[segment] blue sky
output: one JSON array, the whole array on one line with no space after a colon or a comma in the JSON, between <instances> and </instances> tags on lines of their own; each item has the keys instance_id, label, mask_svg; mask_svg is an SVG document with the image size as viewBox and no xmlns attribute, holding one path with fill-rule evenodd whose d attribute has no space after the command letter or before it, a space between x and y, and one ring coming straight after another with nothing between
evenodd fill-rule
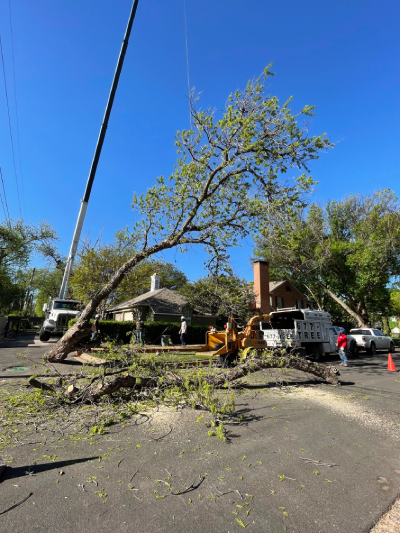
<instances>
[{"instance_id":1,"label":"blue sky","mask_svg":"<svg viewBox=\"0 0 400 533\"><path fill-rule=\"evenodd\" d=\"M221 110L229 93L244 86L248 79L258 74L272 61L275 74L268 90L283 102L293 94L293 111L307 104L316 104L316 116L311 121L311 134L326 133L338 145L312 165L312 175L319 183L314 200L323 202L352 193L368 193L385 186L399 191L399 107L400 93L399 60L400 42L398 28L400 10L398 2L364 0L325 2L311 0L278 2L223 0L186 0L190 77L191 82L202 95L202 106L212 105ZM21 206L27 221L34 222L46 218L53 223L60 236L60 251L67 255L82 197L132 0L37 0L33 2L11 0L24 201ZM141 192L154 183L155 176L171 174L176 157L174 138L176 131L189 126L183 0L140 0L139 6L83 230L95 237L102 231L105 240L112 239L113 232L132 223L131 199L134 191ZM3 78L0 71L0 159L11 217L19 215ZM17 140L8 0L0 0L0 30L3 46L19 184L22 190ZM204 255L197 248L183 256L176 252L166 255L193 280L204 274ZM234 268L242 277L253 278L249 261L253 244L249 241L231 254Z\"/></svg>"}]
</instances>

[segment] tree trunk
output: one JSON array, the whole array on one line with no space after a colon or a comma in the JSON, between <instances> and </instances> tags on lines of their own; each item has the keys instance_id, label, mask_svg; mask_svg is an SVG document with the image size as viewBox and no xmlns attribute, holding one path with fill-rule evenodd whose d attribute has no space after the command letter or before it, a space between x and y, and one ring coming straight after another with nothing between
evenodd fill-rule
<instances>
[{"instance_id":1,"label":"tree trunk","mask_svg":"<svg viewBox=\"0 0 400 533\"><path fill-rule=\"evenodd\" d=\"M97 307L113 290L117 288L125 276L131 269L148 256L159 251L160 246L153 246L146 252L139 252L118 269L107 285L100 290L89 302L76 322L51 349L45 353L45 359L52 362L59 362L65 359L69 353L73 351L75 345L83 338L91 333L90 321ZM169 247L165 244L164 248Z\"/></svg>"},{"instance_id":2,"label":"tree trunk","mask_svg":"<svg viewBox=\"0 0 400 533\"><path fill-rule=\"evenodd\" d=\"M369 327L369 322L366 321L362 314L363 313L358 313L352 309L321 282L319 280L318 283L324 291L344 309L352 317L357 320L359 326L364 327ZM365 309L365 313L367 313L366 311Z\"/></svg>"},{"instance_id":3,"label":"tree trunk","mask_svg":"<svg viewBox=\"0 0 400 533\"><path fill-rule=\"evenodd\" d=\"M386 335L390 335L390 327L388 317L384 316L382 316L383 333Z\"/></svg>"},{"instance_id":4,"label":"tree trunk","mask_svg":"<svg viewBox=\"0 0 400 533\"><path fill-rule=\"evenodd\" d=\"M314 375L334 385L338 384L339 371L332 365L327 366L312 362L305 359L291 356L281 356L271 355L264 359L253 358L238 366L214 376L204 377L202 382L219 387L252 373L268 368L291 368ZM126 388L138 392L143 389L167 388L173 386L179 385L186 389L188 383L187 378L167 371L163 377L144 377L140 378L128 375L117 377L97 385L91 385L82 390L72 387L74 397L78 396L82 402L90 402L98 399L103 396L117 392L120 388ZM64 389L58 386L40 382L35 378L31 378L28 383L36 388L63 394L67 400L72 396L68 391L70 387ZM199 385L198 380L190 380L189 384L195 387ZM98 379L102 379L101 375Z\"/></svg>"}]
</instances>

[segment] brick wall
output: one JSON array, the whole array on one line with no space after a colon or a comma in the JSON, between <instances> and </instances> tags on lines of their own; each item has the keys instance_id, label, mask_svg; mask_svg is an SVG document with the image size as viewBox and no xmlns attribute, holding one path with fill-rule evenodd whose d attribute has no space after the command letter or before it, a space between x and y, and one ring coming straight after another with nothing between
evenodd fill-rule
<instances>
[{"instance_id":1,"label":"brick wall","mask_svg":"<svg viewBox=\"0 0 400 533\"><path fill-rule=\"evenodd\" d=\"M293 284L289 282L286 282L281 285L272 291L271 295L272 301L272 306L277 310L277 302L276 297L281 297L283 300L283 306L281 306L285 308L292 307L296 307L296 300L302 300L302 308L306 308L307 304L304 296L301 292L297 290ZM290 291L286 290L286 287L290 287Z\"/></svg>"}]
</instances>

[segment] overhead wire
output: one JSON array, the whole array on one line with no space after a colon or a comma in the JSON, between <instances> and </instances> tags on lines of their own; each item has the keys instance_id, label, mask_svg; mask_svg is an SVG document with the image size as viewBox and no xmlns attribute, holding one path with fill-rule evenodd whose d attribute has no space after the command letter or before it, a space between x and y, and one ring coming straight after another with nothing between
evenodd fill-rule
<instances>
[{"instance_id":1,"label":"overhead wire","mask_svg":"<svg viewBox=\"0 0 400 533\"><path fill-rule=\"evenodd\" d=\"M13 73L14 91L15 107L16 113L17 135L18 152L20 168L21 187L23 210L26 218L25 200L23 178L21 156L20 144L19 125L18 106L17 101L16 78L15 70L14 47L13 30L12 21L11 4L11 0L9 0L9 18L11 38L12 58Z\"/></svg>"},{"instance_id":2,"label":"overhead wire","mask_svg":"<svg viewBox=\"0 0 400 533\"><path fill-rule=\"evenodd\" d=\"M8 220L8 224L11 230L10 216L9 213L7 200L6 195L4 182L2 173L1 166L0 167L0 177L2 184L3 191L4 197L5 207L4 205L2 197L0 192L1 203L2 203L5 216L7 222L7 218Z\"/></svg>"},{"instance_id":3,"label":"overhead wire","mask_svg":"<svg viewBox=\"0 0 400 533\"><path fill-rule=\"evenodd\" d=\"M16 167L14 145L12 133L10 113L7 87L5 67L3 51L2 44L1 35L0 37L0 50L2 62L3 73L5 90L7 106L8 113L9 129L10 136L11 140L12 152L13 157L14 171L17 190L17 196L19 209L21 217L22 217L21 205L20 198L18 182Z\"/></svg>"}]
</instances>

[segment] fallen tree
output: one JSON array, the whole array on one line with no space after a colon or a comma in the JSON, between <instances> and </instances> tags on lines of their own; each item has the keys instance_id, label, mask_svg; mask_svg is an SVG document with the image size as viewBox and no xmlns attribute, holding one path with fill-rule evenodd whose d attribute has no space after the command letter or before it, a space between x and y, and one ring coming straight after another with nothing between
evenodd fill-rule
<instances>
[{"instance_id":1,"label":"fallen tree","mask_svg":"<svg viewBox=\"0 0 400 533\"><path fill-rule=\"evenodd\" d=\"M210 265L219 266L227 257L226 249L239 243L253 232L258 231L260 219L267 223L271 211L277 216L285 216L287 212L305 205L305 198L313 185L311 177L305 174L297 175L291 183L282 176L292 168L308 172L307 162L319 158L319 153L332 145L324 136L309 136L307 126L297 124L297 118L311 115L312 106L306 106L296 115L292 115L288 107L289 102L280 106L277 98L264 93L264 84L270 73L267 67L261 77L248 83L244 91L237 91L228 98L223 116L218 120L213 109L201 110L196 109L197 100L193 93L189 96L193 130L178 132L175 144L179 155L175 171L166 181L162 176L141 196L134 196L133 207L139 216L132 232L125 237L135 251L131 257L115 271L110 280L90 300L77 321L56 344L46 352L45 359L55 362L65 359L79 341L90 333L90 320L97 308L120 284L129 272L143 261L167 249L187 250L191 245L200 244L211 254Z\"/></svg>"},{"instance_id":2,"label":"fallen tree","mask_svg":"<svg viewBox=\"0 0 400 533\"><path fill-rule=\"evenodd\" d=\"M62 396L68 402L93 402L104 396L113 394L124 388L131 396L140 393L144 390L162 391L169 388L178 386L183 389L194 388L207 384L217 388L224 387L228 384L249 374L270 368L295 369L318 377L333 385L337 385L340 373L337 368L331 365L327 366L289 355L279 355L269 354L264 357L255 357L248 360L244 363L226 371L211 375L193 378L166 370L160 376L139 376L130 374L129 367L125 367L108 375L104 373L91 379L90 383L80 388L73 383L66 387L62 386L60 382L53 384L42 382L33 377L29 381L30 386L46 391L50 391ZM116 376L114 374L126 374Z\"/></svg>"}]
</instances>

